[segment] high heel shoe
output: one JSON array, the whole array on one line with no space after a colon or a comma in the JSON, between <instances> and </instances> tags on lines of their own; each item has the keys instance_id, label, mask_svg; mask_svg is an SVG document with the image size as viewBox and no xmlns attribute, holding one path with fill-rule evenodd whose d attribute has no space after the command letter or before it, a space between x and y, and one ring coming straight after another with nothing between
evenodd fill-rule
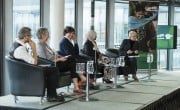
<instances>
[{"instance_id":1,"label":"high heel shoe","mask_svg":"<svg viewBox=\"0 0 180 110\"><path fill-rule=\"evenodd\" d=\"M105 83L110 84L114 82L108 79L103 78L102 80L104 84Z\"/></svg>"}]
</instances>

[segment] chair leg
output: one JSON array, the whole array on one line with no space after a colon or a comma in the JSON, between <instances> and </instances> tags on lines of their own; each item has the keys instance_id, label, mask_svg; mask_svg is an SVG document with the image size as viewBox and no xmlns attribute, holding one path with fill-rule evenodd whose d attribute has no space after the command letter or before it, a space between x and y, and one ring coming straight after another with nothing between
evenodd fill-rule
<instances>
[{"instance_id":1,"label":"chair leg","mask_svg":"<svg viewBox=\"0 0 180 110\"><path fill-rule=\"evenodd\" d=\"M14 101L16 104L18 100L17 96L14 96Z\"/></svg>"},{"instance_id":2,"label":"chair leg","mask_svg":"<svg viewBox=\"0 0 180 110\"><path fill-rule=\"evenodd\" d=\"M67 87L67 91L69 94L70 90L70 87L68 85Z\"/></svg>"},{"instance_id":3,"label":"chair leg","mask_svg":"<svg viewBox=\"0 0 180 110\"><path fill-rule=\"evenodd\" d=\"M44 97L41 97L40 100L40 105L42 105L44 101Z\"/></svg>"}]
</instances>

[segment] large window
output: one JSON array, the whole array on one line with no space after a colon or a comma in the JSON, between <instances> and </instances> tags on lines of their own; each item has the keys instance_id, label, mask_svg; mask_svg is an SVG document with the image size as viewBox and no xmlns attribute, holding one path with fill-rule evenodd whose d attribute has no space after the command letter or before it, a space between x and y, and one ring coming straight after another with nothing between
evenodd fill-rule
<instances>
[{"instance_id":1,"label":"large window","mask_svg":"<svg viewBox=\"0 0 180 110\"><path fill-rule=\"evenodd\" d=\"M32 30L33 38L35 38L36 40L35 34L36 30L40 27L40 0L13 0L13 38L15 39L17 37L19 29L25 26L30 27Z\"/></svg>"},{"instance_id":2,"label":"large window","mask_svg":"<svg viewBox=\"0 0 180 110\"><path fill-rule=\"evenodd\" d=\"M73 26L74 28L75 22L75 0L65 0L65 14L64 12L65 16L65 20L64 18L65 24L65 26Z\"/></svg>"},{"instance_id":3,"label":"large window","mask_svg":"<svg viewBox=\"0 0 180 110\"><path fill-rule=\"evenodd\" d=\"M115 48L119 48L120 45L123 39L128 38L128 26L127 28L128 24L128 4L122 3L115 3L115 15L114 19L115 17L114 30L114 46Z\"/></svg>"},{"instance_id":4,"label":"large window","mask_svg":"<svg viewBox=\"0 0 180 110\"><path fill-rule=\"evenodd\" d=\"M177 49L173 50L173 68L180 68L180 63L179 65L180 59L180 55L179 57L180 53L180 20L177 18L180 18L180 7L175 7L174 16L175 14L174 19L174 24L177 25L178 29L177 32Z\"/></svg>"},{"instance_id":5,"label":"large window","mask_svg":"<svg viewBox=\"0 0 180 110\"><path fill-rule=\"evenodd\" d=\"M158 21L158 25L168 25L168 7L166 6L159 6L159 10ZM158 52L158 60L157 58L158 62L156 63L159 65L157 65L159 69L164 68L166 68L167 62L167 49L159 49Z\"/></svg>"},{"instance_id":6,"label":"large window","mask_svg":"<svg viewBox=\"0 0 180 110\"><path fill-rule=\"evenodd\" d=\"M104 49L105 47L105 42L106 30L105 32L106 28L106 2L104 1L95 1L95 13L94 24L94 28L97 33L97 44L100 49ZM89 31L91 26L91 0L84 0L83 21L83 35Z\"/></svg>"}]
</instances>

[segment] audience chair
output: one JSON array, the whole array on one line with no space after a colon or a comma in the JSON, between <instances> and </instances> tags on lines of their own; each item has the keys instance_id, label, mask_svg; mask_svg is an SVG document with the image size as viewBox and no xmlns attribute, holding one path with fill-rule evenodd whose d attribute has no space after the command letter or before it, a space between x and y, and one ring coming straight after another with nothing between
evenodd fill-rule
<instances>
[{"instance_id":1,"label":"audience chair","mask_svg":"<svg viewBox=\"0 0 180 110\"><path fill-rule=\"evenodd\" d=\"M10 91L13 96L14 94L14 98L15 104L17 101L17 96L34 96L41 97L40 103L41 105L43 101L43 97L45 96L45 76L44 76L46 72L44 67L40 66L29 64L21 60L17 60L9 56L6 56L5 59L6 63L7 71L9 75L10 85ZM71 84L71 76L70 72L65 73L65 72L61 73L60 72L58 87L59 88L72 85ZM52 62L39 57L37 61L41 64L47 65L51 65L53 66Z\"/></svg>"},{"instance_id":2,"label":"audience chair","mask_svg":"<svg viewBox=\"0 0 180 110\"><path fill-rule=\"evenodd\" d=\"M43 99L43 97L45 94L45 85L44 74L45 72L43 68L39 66L29 64L22 61L16 60L10 57L11 56L6 56L5 58L6 64L6 68L9 75L10 85L10 91L13 96L14 94L14 98L15 104L17 101L17 96L34 96L41 97L40 103L42 103Z\"/></svg>"}]
</instances>

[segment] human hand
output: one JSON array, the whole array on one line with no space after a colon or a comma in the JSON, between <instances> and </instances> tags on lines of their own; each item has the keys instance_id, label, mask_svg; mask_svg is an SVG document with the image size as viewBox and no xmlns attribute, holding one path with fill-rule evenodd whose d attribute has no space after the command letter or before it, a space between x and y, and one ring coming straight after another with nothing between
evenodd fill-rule
<instances>
[{"instance_id":1,"label":"human hand","mask_svg":"<svg viewBox=\"0 0 180 110\"><path fill-rule=\"evenodd\" d=\"M128 50L127 53L128 54L132 54L134 52L132 50Z\"/></svg>"},{"instance_id":2,"label":"human hand","mask_svg":"<svg viewBox=\"0 0 180 110\"><path fill-rule=\"evenodd\" d=\"M134 53L137 54L138 54L138 50L135 50Z\"/></svg>"},{"instance_id":3,"label":"human hand","mask_svg":"<svg viewBox=\"0 0 180 110\"><path fill-rule=\"evenodd\" d=\"M72 39L74 42L75 44L77 42L77 38L74 34L72 37Z\"/></svg>"},{"instance_id":4,"label":"human hand","mask_svg":"<svg viewBox=\"0 0 180 110\"><path fill-rule=\"evenodd\" d=\"M62 61L63 62L67 60L67 58L65 57L61 57L57 58L57 61Z\"/></svg>"},{"instance_id":5,"label":"human hand","mask_svg":"<svg viewBox=\"0 0 180 110\"><path fill-rule=\"evenodd\" d=\"M28 45L29 43L29 45L32 49L36 49L36 44L33 40L29 40Z\"/></svg>"}]
</instances>

